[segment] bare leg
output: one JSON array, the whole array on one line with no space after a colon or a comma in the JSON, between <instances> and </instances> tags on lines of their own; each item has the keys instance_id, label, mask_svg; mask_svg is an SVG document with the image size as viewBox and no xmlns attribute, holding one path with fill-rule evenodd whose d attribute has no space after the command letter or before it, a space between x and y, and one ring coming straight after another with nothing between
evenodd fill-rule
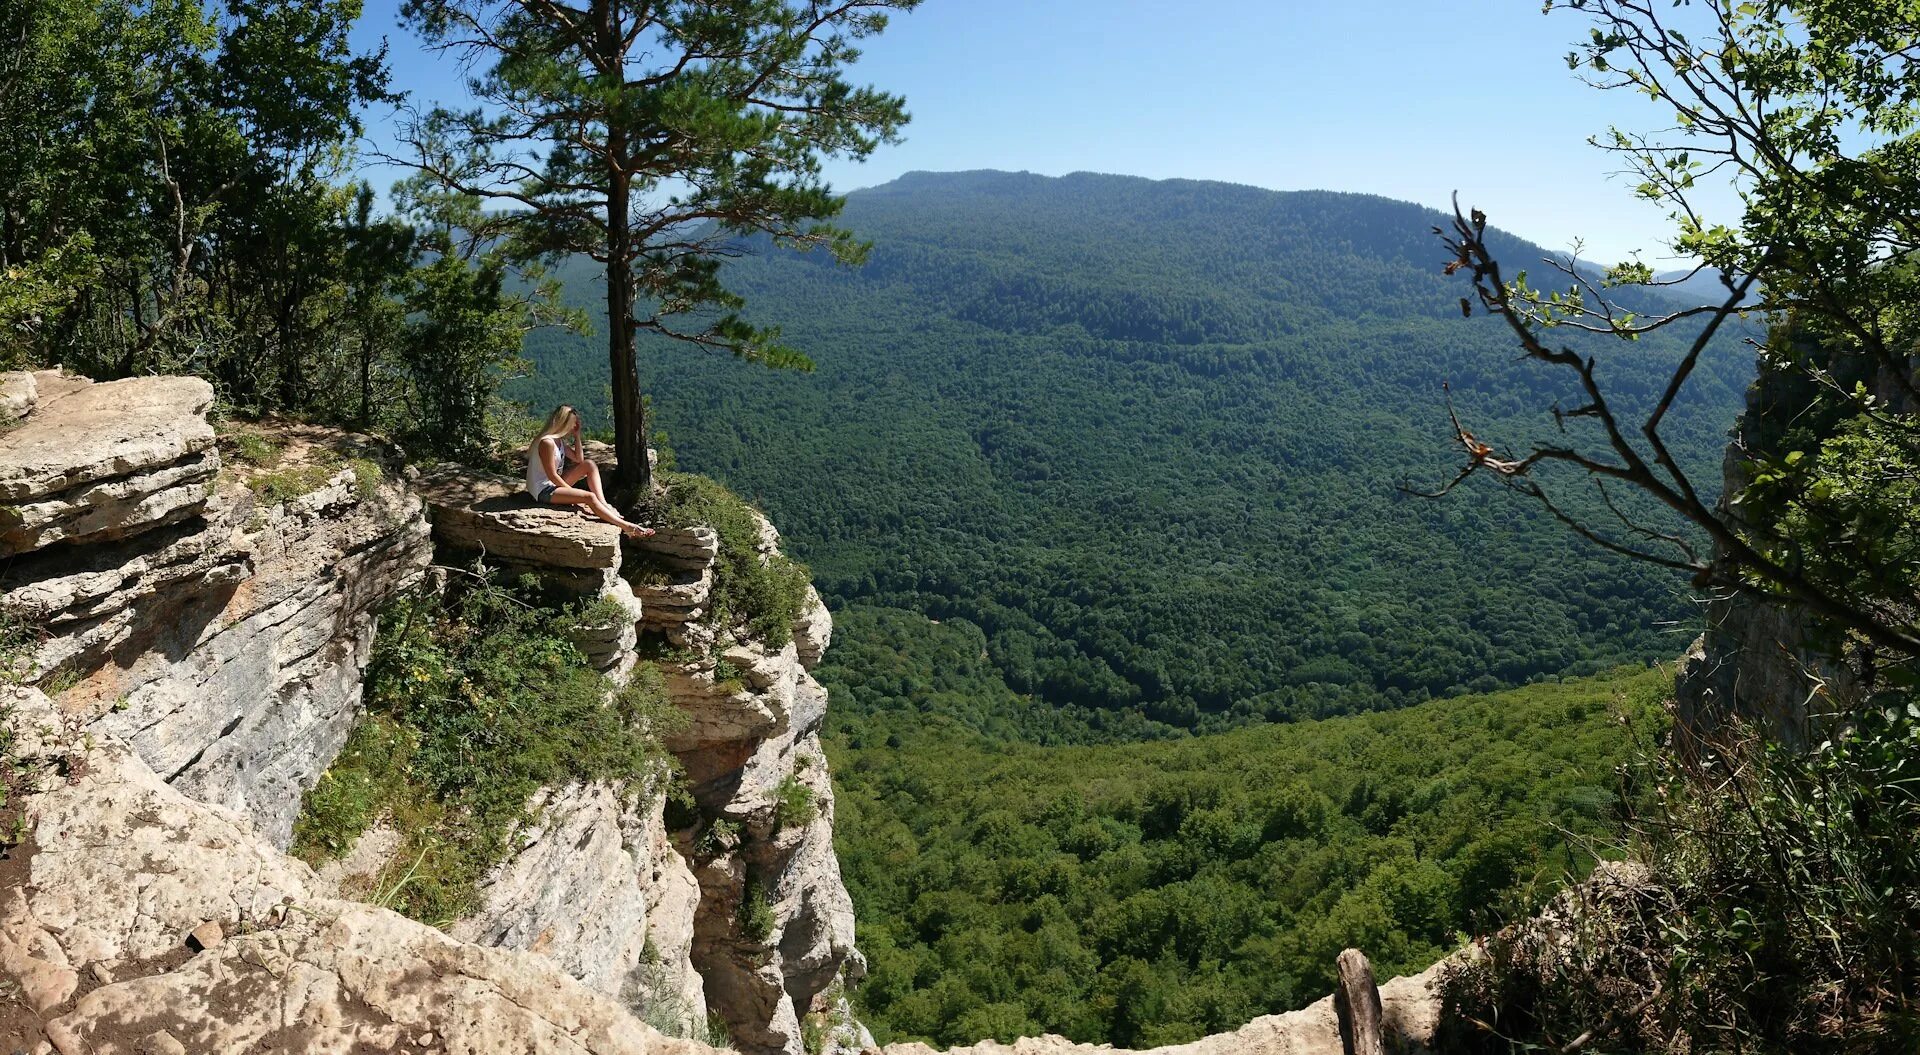
<instances>
[{"instance_id":1,"label":"bare leg","mask_svg":"<svg viewBox=\"0 0 1920 1055\"><path fill-rule=\"evenodd\" d=\"M583 487L604 502L608 501L604 490L598 465L589 459L568 466L565 470L561 482L570 486Z\"/></svg>"},{"instance_id":2,"label":"bare leg","mask_svg":"<svg viewBox=\"0 0 1920 1055\"><path fill-rule=\"evenodd\" d=\"M606 498L598 465L589 459L567 467L563 474L563 481L571 489L579 489L583 479L587 490L598 502L598 507L588 503L588 508L595 509L602 519L607 519L605 515L598 513L598 508L612 509L611 502ZM621 518L618 522L629 526L625 529L638 538L654 534L652 529L641 527Z\"/></svg>"},{"instance_id":3,"label":"bare leg","mask_svg":"<svg viewBox=\"0 0 1920 1055\"><path fill-rule=\"evenodd\" d=\"M631 537L644 537L654 534L652 530L626 520L605 500L591 491L571 486L563 486L555 489L548 500L555 505L583 505L600 519L616 526Z\"/></svg>"}]
</instances>

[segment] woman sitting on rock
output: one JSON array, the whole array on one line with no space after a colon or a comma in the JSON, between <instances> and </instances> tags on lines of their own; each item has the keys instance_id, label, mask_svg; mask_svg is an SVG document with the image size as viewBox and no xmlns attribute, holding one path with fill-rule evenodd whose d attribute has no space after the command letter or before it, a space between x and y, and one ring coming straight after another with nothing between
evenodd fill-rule
<instances>
[{"instance_id":1,"label":"woman sitting on rock","mask_svg":"<svg viewBox=\"0 0 1920 1055\"><path fill-rule=\"evenodd\" d=\"M555 409L527 451L526 490L541 505L585 506L597 517L618 527L628 536L638 538L652 535L655 531L624 519L606 498L597 464L585 456L581 434L581 419L572 405L561 405ZM584 478L585 488L578 486Z\"/></svg>"}]
</instances>

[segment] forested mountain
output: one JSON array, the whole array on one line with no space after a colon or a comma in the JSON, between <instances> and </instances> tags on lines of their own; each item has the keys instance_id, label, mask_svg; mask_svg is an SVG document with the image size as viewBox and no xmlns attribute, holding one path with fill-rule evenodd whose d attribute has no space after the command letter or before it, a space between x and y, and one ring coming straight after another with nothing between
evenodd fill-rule
<instances>
[{"instance_id":1,"label":"forested mountain","mask_svg":"<svg viewBox=\"0 0 1920 1055\"><path fill-rule=\"evenodd\" d=\"M1673 652L1685 642L1666 625L1690 616L1681 582L1570 540L1541 510L1488 488L1436 502L1406 496L1398 484L1443 482L1456 464L1440 385L1446 380L1471 428L1496 442L1517 442L1550 431L1561 379L1517 361L1497 321L1460 318L1461 284L1442 275L1435 211L1375 197L1084 174L1061 177L975 172L913 175L849 196L843 222L876 246L861 269L754 245L724 270L759 322L776 322L819 366L813 373L776 372L666 343L642 347L642 381L682 466L720 476L770 509L837 605L884 604L973 621L987 633L989 656L1015 695L1034 696L1069 725L1048 738L1108 738L1385 707ZM1709 361L1667 432L1697 467L1715 463L1749 368L1731 352ZM600 343L547 331L528 342L539 371L515 390L530 403L601 403L607 367ZM1655 335L1604 363L1614 391L1644 398L1678 350L1674 338ZM600 287L584 261L566 273L571 298L591 311ZM1510 266L1522 268L1545 252L1504 238Z\"/></svg>"}]
</instances>

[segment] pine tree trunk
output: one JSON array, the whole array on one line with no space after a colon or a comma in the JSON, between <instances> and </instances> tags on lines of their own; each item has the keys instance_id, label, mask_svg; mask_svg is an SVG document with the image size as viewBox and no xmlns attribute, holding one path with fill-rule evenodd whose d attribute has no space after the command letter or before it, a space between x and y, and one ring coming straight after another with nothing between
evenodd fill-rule
<instances>
[{"instance_id":1,"label":"pine tree trunk","mask_svg":"<svg viewBox=\"0 0 1920 1055\"><path fill-rule=\"evenodd\" d=\"M614 504L629 512L651 492L651 469L647 454L645 408L639 388L632 309L632 263L628 238L629 179L624 172L610 171L608 205L608 260L606 265L607 315L616 456L619 470ZM620 153L617 134L609 145L616 158Z\"/></svg>"}]
</instances>

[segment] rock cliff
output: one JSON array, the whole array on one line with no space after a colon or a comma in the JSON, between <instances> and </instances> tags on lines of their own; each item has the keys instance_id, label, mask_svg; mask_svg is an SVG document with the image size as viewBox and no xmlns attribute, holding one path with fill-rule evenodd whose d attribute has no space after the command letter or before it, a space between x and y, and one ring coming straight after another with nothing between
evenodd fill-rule
<instances>
[{"instance_id":1,"label":"rock cliff","mask_svg":"<svg viewBox=\"0 0 1920 1055\"><path fill-rule=\"evenodd\" d=\"M213 391L197 378L150 378L98 384L52 372L33 374L37 398L23 421L0 437L0 513L13 554L0 573L0 617L35 630L31 680L64 686L61 707L90 728L122 738L165 779L196 799L228 806L251 817L277 846L287 845L302 793L338 752L358 707L361 674L374 631L373 609L423 570L430 554L420 501L401 480L378 470L368 441L310 429L293 457L304 465L312 490L282 502L263 503L239 468L224 468L205 416Z\"/></svg>"},{"instance_id":2,"label":"rock cliff","mask_svg":"<svg viewBox=\"0 0 1920 1055\"><path fill-rule=\"evenodd\" d=\"M774 647L718 620L711 604L721 540L709 527L668 529L622 547L617 531L571 510L533 507L518 496L514 482L449 467L422 477L436 544L447 561L478 559L536 579L557 598L611 601L628 615L582 645L611 674L623 676L647 651L663 672L671 701L687 720L668 740L690 790L691 804L668 815L627 813L604 788L554 789L520 852L487 879L483 911L452 926L452 934L545 954L665 1029L687 1028L714 1015L741 1051L801 1054L802 1022L846 964L858 975L851 906L832 851L832 791L817 734L827 706L826 693L808 671L825 649L831 621L817 595L810 592L788 640ZM777 534L762 520L758 537L764 559L777 555Z\"/></svg>"},{"instance_id":3,"label":"rock cliff","mask_svg":"<svg viewBox=\"0 0 1920 1055\"><path fill-rule=\"evenodd\" d=\"M1874 657L1796 606L1765 601L1743 592L1710 599L1706 605L1707 629L1685 655L1676 693L1676 720L1692 735L1710 737L1731 721L1754 723L1785 744L1804 745L1815 740L1822 716L1848 711L1873 689ZM1828 372L1828 382L1817 381L1801 369L1778 369L1763 361L1760 375L1748 392L1747 405L1724 457L1722 495L1735 496L1748 485L1756 458L1785 456L1783 438L1789 429L1817 427L1807 419L1820 404L1824 382L1848 391L1858 386L1900 413L1919 413L1903 384L1865 357L1833 354L1808 338L1800 338L1795 356ZM1720 511L1737 522L1746 512L1723 496Z\"/></svg>"},{"instance_id":4,"label":"rock cliff","mask_svg":"<svg viewBox=\"0 0 1920 1055\"><path fill-rule=\"evenodd\" d=\"M0 1049L49 1053L308 1051L703 1053L715 1023L741 1052L865 1051L873 1044L850 1015L843 985L864 973L832 843L834 797L819 734L829 700L812 673L831 640L831 616L809 587L788 625L753 631L719 601L725 539L696 523L633 544L577 512L531 506L511 481L448 466L416 474L366 438L300 426L270 425L271 459L246 453L247 435L217 436L207 420L213 392L196 379L146 378L103 384L50 372L0 375L0 716L0 748ZM654 663L685 722L667 736L686 794L633 796L597 783L544 788L506 858L482 882L477 910L439 930L357 900L397 841L377 825L322 876L284 854L302 798L339 752L356 718L379 606L400 591L476 561L535 578L553 604L589 602L597 620L577 632L590 663L617 681ZM1180 1052L1320 1053L1342 1050L1329 1003L1176 1049ZM1386 985L1388 1019L1415 1051L1431 1028L1428 977ZM773 525L756 517L746 544L763 568L781 559ZM1093 1050L1046 1038L967 1052Z\"/></svg>"}]
</instances>

